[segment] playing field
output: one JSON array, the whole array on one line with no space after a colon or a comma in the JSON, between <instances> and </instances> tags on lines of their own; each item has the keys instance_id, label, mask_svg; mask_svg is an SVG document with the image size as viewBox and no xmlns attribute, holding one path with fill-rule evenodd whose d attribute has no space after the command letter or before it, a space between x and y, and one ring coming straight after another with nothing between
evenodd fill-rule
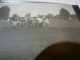
<instances>
[{"instance_id":1,"label":"playing field","mask_svg":"<svg viewBox=\"0 0 80 60\"><path fill-rule=\"evenodd\" d=\"M34 60L35 57L43 50L48 46L55 43L63 41L71 41L80 43L80 28L76 27L78 28L74 28L66 27L68 28L64 27L58 27L56 28L57 27L50 28L52 27L48 28L42 28L38 27L36 28L32 27L22 28L15 28L7 26L4 27L5 24L4 23L2 27L1 28L2 23L1 22L0 29L0 60Z\"/></svg>"}]
</instances>

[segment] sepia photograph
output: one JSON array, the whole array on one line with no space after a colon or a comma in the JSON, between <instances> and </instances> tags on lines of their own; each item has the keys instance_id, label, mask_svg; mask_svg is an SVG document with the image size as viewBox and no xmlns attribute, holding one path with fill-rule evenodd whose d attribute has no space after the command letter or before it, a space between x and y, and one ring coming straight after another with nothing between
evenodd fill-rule
<instances>
[{"instance_id":1,"label":"sepia photograph","mask_svg":"<svg viewBox=\"0 0 80 60\"><path fill-rule=\"evenodd\" d=\"M72 6L73 5L62 4L46 3L0 3L0 60L55 60L57 58L50 59L52 58L48 59L47 56L50 54L46 55L45 54L43 55L47 58L46 59L42 59L44 57L41 55L39 55L43 57L40 59L40 57L37 57L44 49L51 45L61 42L69 41L70 42L80 43L80 21L77 16L75 11ZM68 48L70 48L74 45L70 45L70 47ZM58 45L56 45L52 47L56 48L54 47ZM59 49L55 48L57 49L56 51ZM80 44L79 47L80 49ZM58 55L53 55L56 56ZM55 51L54 49L53 51ZM49 50L48 52L50 52ZM54 54L56 54L55 52ZM65 60L64 58L63 60ZM74 51L74 48L73 49Z\"/></svg>"}]
</instances>

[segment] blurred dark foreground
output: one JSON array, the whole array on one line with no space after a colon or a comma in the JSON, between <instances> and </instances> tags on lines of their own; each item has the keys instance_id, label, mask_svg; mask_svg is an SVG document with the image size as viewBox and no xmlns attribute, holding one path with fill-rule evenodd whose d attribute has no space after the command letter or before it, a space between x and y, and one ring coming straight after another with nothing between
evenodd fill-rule
<instances>
[{"instance_id":1,"label":"blurred dark foreground","mask_svg":"<svg viewBox=\"0 0 80 60\"><path fill-rule=\"evenodd\" d=\"M54 44L48 47L39 54L35 59L36 60L80 60L80 44L73 42L65 41L67 42L62 42Z\"/></svg>"}]
</instances>

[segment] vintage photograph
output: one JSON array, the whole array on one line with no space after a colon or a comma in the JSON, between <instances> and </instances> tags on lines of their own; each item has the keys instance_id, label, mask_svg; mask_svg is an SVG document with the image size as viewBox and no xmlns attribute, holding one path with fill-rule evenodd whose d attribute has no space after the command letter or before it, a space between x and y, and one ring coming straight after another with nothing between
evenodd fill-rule
<instances>
[{"instance_id":1,"label":"vintage photograph","mask_svg":"<svg viewBox=\"0 0 80 60\"><path fill-rule=\"evenodd\" d=\"M72 6L73 5L60 4L44 3L1 3L0 6L0 60L35 60L36 57L47 47L58 42L65 41L70 41L80 43L80 20L78 19L76 14Z\"/></svg>"}]
</instances>

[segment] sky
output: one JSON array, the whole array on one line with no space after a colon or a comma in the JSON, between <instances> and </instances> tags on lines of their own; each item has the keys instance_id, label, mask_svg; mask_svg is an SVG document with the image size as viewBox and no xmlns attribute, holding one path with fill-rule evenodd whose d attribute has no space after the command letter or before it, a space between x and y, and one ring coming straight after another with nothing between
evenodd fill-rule
<instances>
[{"instance_id":1,"label":"sky","mask_svg":"<svg viewBox=\"0 0 80 60\"><path fill-rule=\"evenodd\" d=\"M71 5L68 5L56 4L42 3L11 3L13 4L9 3L4 3L6 4L0 4L0 6L8 5L10 8L10 16L11 16L16 13L17 14L22 17L24 17L27 13L31 13L32 18L33 17L39 15L37 14L45 15L49 13L53 13L51 14L55 15L59 14L59 10L62 8L64 8L68 10L71 14L75 14L75 13Z\"/></svg>"},{"instance_id":2,"label":"sky","mask_svg":"<svg viewBox=\"0 0 80 60\"><path fill-rule=\"evenodd\" d=\"M3 1L35 1L48 2L59 3L68 4L72 4L79 5L80 7L80 0L0 0Z\"/></svg>"},{"instance_id":3,"label":"sky","mask_svg":"<svg viewBox=\"0 0 80 60\"><path fill-rule=\"evenodd\" d=\"M49 2L58 3L69 4L75 4L76 6L76 4L79 5L80 5L80 0L28 0L31 1L38 1ZM26 1L27 0L25 0L25 1Z\"/></svg>"}]
</instances>

